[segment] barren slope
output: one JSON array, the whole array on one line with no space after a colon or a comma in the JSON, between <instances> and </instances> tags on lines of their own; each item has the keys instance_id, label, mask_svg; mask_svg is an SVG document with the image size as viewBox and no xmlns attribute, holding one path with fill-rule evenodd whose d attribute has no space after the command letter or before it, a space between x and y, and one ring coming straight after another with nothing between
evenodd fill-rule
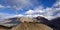
<instances>
[{"instance_id":1,"label":"barren slope","mask_svg":"<svg viewBox=\"0 0 60 30\"><path fill-rule=\"evenodd\" d=\"M41 23L22 23L18 25L17 26L12 28L11 30L54 30L52 28L48 27L48 26Z\"/></svg>"}]
</instances>

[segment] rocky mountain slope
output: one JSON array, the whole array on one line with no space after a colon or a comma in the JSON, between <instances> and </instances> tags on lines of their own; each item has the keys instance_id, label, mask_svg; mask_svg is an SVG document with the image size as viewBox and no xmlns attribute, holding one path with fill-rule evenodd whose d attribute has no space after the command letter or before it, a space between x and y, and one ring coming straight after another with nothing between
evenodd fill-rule
<instances>
[{"instance_id":1,"label":"rocky mountain slope","mask_svg":"<svg viewBox=\"0 0 60 30\"><path fill-rule=\"evenodd\" d=\"M29 18L29 17L14 17L14 18L5 19L5 21L1 21L6 23L2 23L2 26L4 26L9 28L9 27L13 27L10 29L9 30L54 30L50 27L47 24L48 21L45 22L44 20L46 19L42 18L39 20L35 18ZM43 24L42 22L44 22ZM40 21L40 20L42 20ZM40 18L40 17L39 18ZM46 23L46 24L45 23ZM3 28L2 28L3 29Z\"/></svg>"}]
</instances>

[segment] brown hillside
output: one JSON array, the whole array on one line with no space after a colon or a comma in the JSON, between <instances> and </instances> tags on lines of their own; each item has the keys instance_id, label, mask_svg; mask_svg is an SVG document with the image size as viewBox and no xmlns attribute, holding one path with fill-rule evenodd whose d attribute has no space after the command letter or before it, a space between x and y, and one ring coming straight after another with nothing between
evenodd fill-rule
<instances>
[{"instance_id":1,"label":"brown hillside","mask_svg":"<svg viewBox=\"0 0 60 30\"><path fill-rule=\"evenodd\" d=\"M37 21L37 19L35 19L27 17L19 17L18 19L20 22L21 23L15 26L11 28L13 29L5 27L1 26L3 27L0 27L0 30L54 30L48 26L44 24L40 21Z\"/></svg>"},{"instance_id":2,"label":"brown hillside","mask_svg":"<svg viewBox=\"0 0 60 30\"><path fill-rule=\"evenodd\" d=\"M30 22L32 23L22 23L18 25L17 26L12 28L11 30L54 30L52 28L48 27L48 26L41 23L34 23Z\"/></svg>"}]
</instances>

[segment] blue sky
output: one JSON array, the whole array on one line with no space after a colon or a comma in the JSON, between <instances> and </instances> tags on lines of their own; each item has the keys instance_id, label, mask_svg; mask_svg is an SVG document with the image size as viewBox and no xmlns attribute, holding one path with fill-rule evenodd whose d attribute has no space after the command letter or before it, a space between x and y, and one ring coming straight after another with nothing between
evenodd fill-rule
<instances>
[{"instance_id":1,"label":"blue sky","mask_svg":"<svg viewBox=\"0 0 60 30\"><path fill-rule=\"evenodd\" d=\"M23 13L29 9L34 9L34 7L37 7L41 5L42 4L46 9L46 7L50 7L57 1L55 0L37 0L35 3L34 0L33 1L31 0L34 6L33 7L31 6L27 7L29 8L24 7L22 8L24 11L19 10L18 12L21 13ZM11 13L15 14L15 9L11 8L2 8L1 10L0 8L0 12L8 13L12 14ZM6 0L0 0L0 4L3 4L1 5L7 6L9 4L4 1ZM13 0L9 0L11 1Z\"/></svg>"},{"instance_id":2,"label":"blue sky","mask_svg":"<svg viewBox=\"0 0 60 30\"><path fill-rule=\"evenodd\" d=\"M20 15L27 15L28 16L31 15L31 16L34 16L34 15L37 16L37 15L43 15L43 16L51 17L52 16L55 17L57 15L59 16L58 14L60 14L59 10L60 11L60 4L57 3L60 3L60 0L0 0L0 15L2 16L0 18L3 16L5 17L5 15L7 15L8 18L10 16L16 15L16 11L18 15L20 14ZM59 9L57 10L57 9ZM4 14L6 14L4 15ZM46 15L46 14L48 14ZM59 2L58 1L59 1ZM57 5L56 5L57 4ZM56 6L55 5L56 5ZM55 7L56 7L56 8ZM49 12L50 11L50 12Z\"/></svg>"}]
</instances>

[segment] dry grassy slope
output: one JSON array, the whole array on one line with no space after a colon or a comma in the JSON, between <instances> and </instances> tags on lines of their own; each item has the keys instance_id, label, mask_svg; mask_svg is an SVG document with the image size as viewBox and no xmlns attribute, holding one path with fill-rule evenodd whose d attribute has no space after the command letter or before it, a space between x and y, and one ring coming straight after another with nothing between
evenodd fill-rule
<instances>
[{"instance_id":1,"label":"dry grassy slope","mask_svg":"<svg viewBox=\"0 0 60 30\"><path fill-rule=\"evenodd\" d=\"M18 25L17 26L12 28L11 30L54 30L52 28L48 27L48 26L41 23L22 23Z\"/></svg>"}]
</instances>

